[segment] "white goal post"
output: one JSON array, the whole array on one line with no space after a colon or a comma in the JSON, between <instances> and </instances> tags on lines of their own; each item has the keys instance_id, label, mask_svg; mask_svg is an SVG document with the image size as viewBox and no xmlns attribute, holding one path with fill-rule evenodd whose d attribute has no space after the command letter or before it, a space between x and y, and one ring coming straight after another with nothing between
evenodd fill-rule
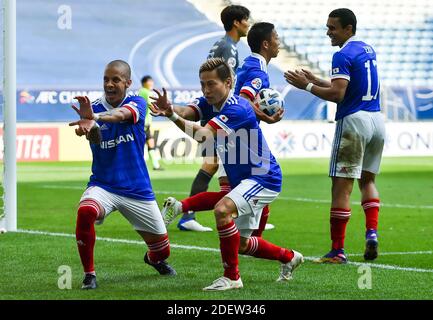
<instances>
[{"instance_id":1,"label":"white goal post","mask_svg":"<svg viewBox=\"0 0 433 320\"><path fill-rule=\"evenodd\" d=\"M4 59L3 90L4 105L3 122L4 124L3 131L4 151L3 149L4 175L3 185L4 189L4 217L0 221L0 228L4 228L8 231L17 231L17 198L16 175L16 0L7 0L3 2L4 8L3 12L4 30Z\"/></svg>"}]
</instances>

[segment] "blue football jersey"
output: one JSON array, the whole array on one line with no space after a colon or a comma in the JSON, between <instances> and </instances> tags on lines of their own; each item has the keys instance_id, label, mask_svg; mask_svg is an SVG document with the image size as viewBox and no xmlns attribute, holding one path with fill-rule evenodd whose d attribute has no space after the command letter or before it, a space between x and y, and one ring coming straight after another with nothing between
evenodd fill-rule
<instances>
[{"instance_id":1,"label":"blue football jersey","mask_svg":"<svg viewBox=\"0 0 433 320\"><path fill-rule=\"evenodd\" d=\"M93 156L92 173L88 186L97 186L116 194L127 197L142 200L155 200L147 168L145 163L144 156L145 137L144 124L146 113L146 102L142 97L132 94L128 94L118 108L127 108L133 113L133 121L127 121L119 123L110 123L98 121L101 130L102 140L100 144L91 144L91 148ZM93 112L97 113L104 112L114 108L103 97L92 103Z\"/></svg>"},{"instance_id":2,"label":"blue football jersey","mask_svg":"<svg viewBox=\"0 0 433 320\"><path fill-rule=\"evenodd\" d=\"M206 98L202 96L196 99L187 106L190 107L194 110L196 117L195 116L195 121L201 121L201 125L204 126L206 125L208 121L215 117L219 112L219 110L212 105L211 105L207 102Z\"/></svg>"},{"instance_id":3,"label":"blue football jersey","mask_svg":"<svg viewBox=\"0 0 433 320\"><path fill-rule=\"evenodd\" d=\"M253 102L256 96L261 89L270 87L270 83L269 78L267 71L267 64L265 58L259 54L253 53L245 59L242 64L237 70L236 75L236 81L234 93L236 95L243 93L247 95Z\"/></svg>"},{"instance_id":4,"label":"blue football jersey","mask_svg":"<svg viewBox=\"0 0 433 320\"><path fill-rule=\"evenodd\" d=\"M331 79L343 78L349 81L343 101L337 104L336 120L337 120L361 110L365 111L376 112L380 111L380 87L377 68L376 54L373 48L369 45L361 41L351 38L344 44L340 50L333 55L332 64Z\"/></svg>"},{"instance_id":5,"label":"blue football jersey","mask_svg":"<svg viewBox=\"0 0 433 320\"><path fill-rule=\"evenodd\" d=\"M264 187L277 192L281 192L282 178L282 173L279 165L271 152L263 135L260 127L257 121L255 113L248 100L236 95L231 95L227 101L221 109L219 114L207 123L219 132L216 138L216 149L221 159L228 178L232 188L235 188L243 179L251 179L257 182Z\"/></svg>"}]
</instances>

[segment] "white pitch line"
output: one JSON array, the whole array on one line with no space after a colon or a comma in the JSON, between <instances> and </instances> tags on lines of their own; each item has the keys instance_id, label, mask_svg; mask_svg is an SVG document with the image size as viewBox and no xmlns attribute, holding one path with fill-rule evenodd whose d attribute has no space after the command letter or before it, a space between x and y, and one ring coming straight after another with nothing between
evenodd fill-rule
<instances>
[{"instance_id":1,"label":"white pitch line","mask_svg":"<svg viewBox=\"0 0 433 320\"><path fill-rule=\"evenodd\" d=\"M26 230L20 229L15 232L19 233L39 235L53 236L71 238L75 238L74 234L59 233L34 230ZM96 240L116 243L120 243L140 245L145 245L144 241L121 239L101 237L96 237ZM208 248L195 246L179 245L175 244L170 244L171 247L189 250L209 251L214 252L220 252L219 249Z\"/></svg>"},{"instance_id":2,"label":"white pitch line","mask_svg":"<svg viewBox=\"0 0 433 320\"><path fill-rule=\"evenodd\" d=\"M433 205L422 205L400 204L393 204L381 203L380 205L383 207L397 208L416 209L433 209ZM331 200L315 199L308 198L292 197L287 197L281 196L276 199L277 200L285 200L301 202L318 203L329 203L330 205ZM355 201L350 203L353 205L360 205L360 203Z\"/></svg>"},{"instance_id":3,"label":"white pitch line","mask_svg":"<svg viewBox=\"0 0 433 320\"><path fill-rule=\"evenodd\" d=\"M381 257L382 256L387 255L424 255L433 254L433 251L414 251L410 252L380 252ZM352 256L354 257L359 256L363 256L363 254L346 254L346 256Z\"/></svg>"},{"instance_id":4,"label":"white pitch line","mask_svg":"<svg viewBox=\"0 0 433 320\"><path fill-rule=\"evenodd\" d=\"M363 266L375 267L376 268L392 270L403 271L413 272L428 273L433 273L433 269L425 269L406 267L402 267L393 265L389 265L372 263L360 262L356 262L348 261L347 263L348 265ZM305 260L313 261L320 258L321 257L304 257Z\"/></svg>"},{"instance_id":5,"label":"white pitch line","mask_svg":"<svg viewBox=\"0 0 433 320\"><path fill-rule=\"evenodd\" d=\"M281 200L301 202L314 203L325 203L330 204L330 200L318 199L305 198L297 197L291 197L279 196L275 201ZM382 207L394 208L415 209L433 209L433 205L422 205L400 204L393 204L381 203ZM42 185L41 188L52 189L78 189L84 191L85 187L75 186L46 185ZM189 192L177 191L154 191L155 194L166 194L170 195L175 194L184 194L188 196ZM355 201L350 203L353 205L360 205L360 203Z\"/></svg>"},{"instance_id":6,"label":"white pitch line","mask_svg":"<svg viewBox=\"0 0 433 320\"><path fill-rule=\"evenodd\" d=\"M362 266L366 265L372 267L391 270L404 271L426 273L433 273L433 269L425 269L405 267L390 265L370 263L352 262L348 262L349 265ZM71 234L49 232L33 230L24 230L20 229L15 232L19 233L39 235L54 236L71 238L75 238L75 235ZM141 245L146 245L143 241L110 238L100 237L95 238L100 241L105 241L109 242L130 244ZM219 249L203 247L182 245L170 244L171 247L176 248L190 250L195 250L213 252L220 252ZM318 257L304 257L304 259L311 261L318 259ZM426 252L431 253L431 250Z\"/></svg>"}]
</instances>

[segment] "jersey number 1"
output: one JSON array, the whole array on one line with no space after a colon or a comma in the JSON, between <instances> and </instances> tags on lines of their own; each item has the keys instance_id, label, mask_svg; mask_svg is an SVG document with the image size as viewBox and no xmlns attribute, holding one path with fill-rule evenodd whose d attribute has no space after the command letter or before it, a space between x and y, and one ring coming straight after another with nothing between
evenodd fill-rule
<instances>
[{"instance_id":1,"label":"jersey number 1","mask_svg":"<svg viewBox=\"0 0 433 320\"><path fill-rule=\"evenodd\" d=\"M377 91L376 93L373 97L371 94L371 86L372 82L371 75L371 66L370 62L372 62L374 68L378 67L377 66L377 61L375 60L367 60L369 61L365 62L365 67L367 70L367 80L368 84L367 89L367 94L362 97L362 101L370 101L377 98L377 97L379 90L379 84L378 82Z\"/></svg>"}]
</instances>

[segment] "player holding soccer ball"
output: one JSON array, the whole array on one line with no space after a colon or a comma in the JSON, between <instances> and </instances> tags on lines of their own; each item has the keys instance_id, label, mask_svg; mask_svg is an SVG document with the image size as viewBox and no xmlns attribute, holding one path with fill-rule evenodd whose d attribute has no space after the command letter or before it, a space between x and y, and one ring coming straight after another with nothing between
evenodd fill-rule
<instances>
[{"instance_id":1,"label":"player holding soccer ball","mask_svg":"<svg viewBox=\"0 0 433 320\"><path fill-rule=\"evenodd\" d=\"M253 54L244 59L243 63L237 71L237 78L234 93L249 100L255 111L257 119L270 124L278 122L282 119L284 112L284 108L271 115L265 113L256 102L256 98L261 90L265 88L270 88L270 83L269 76L267 72L267 67L271 59L278 56L280 43L279 37L272 23L264 22L259 22L252 26L247 36L247 42ZM265 206L262 214L263 216L262 221L265 225L270 214L268 206ZM273 224L268 227L273 228Z\"/></svg>"},{"instance_id":2,"label":"player holding soccer ball","mask_svg":"<svg viewBox=\"0 0 433 320\"><path fill-rule=\"evenodd\" d=\"M217 151L229 179L232 190L216 204L214 211L220 242L220 247L224 270L224 275L216 280L210 286L204 287L205 291L229 290L243 287L238 265L238 253L245 254L264 259L277 260L281 262L281 269L278 281L290 280L293 272L303 261L303 256L298 252L279 247L261 238L252 236L253 231L257 229L263 208L277 198L281 190L282 176L280 167L270 150L258 124L256 115L248 100L231 93L233 80L230 68L221 58L207 60L200 68L199 72L201 87L206 101L220 112L203 127L195 123L187 121L174 112L173 107L167 99L165 88L163 95L157 91L158 97L155 101L152 111L166 116L171 120L182 130L201 143L216 144Z\"/></svg>"},{"instance_id":3,"label":"player holding soccer ball","mask_svg":"<svg viewBox=\"0 0 433 320\"><path fill-rule=\"evenodd\" d=\"M229 5L222 10L220 16L226 33L221 39L214 43L207 58L221 58L225 60L235 73L239 64L237 44L241 38L246 36L249 28L249 22L250 12L246 7L238 5ZM190 194L191 197L202 192L207 192L210 181L217 171L219 166L215 151L211 149L202 151L203 162L199 171L193 181ZM196 219L194 210L185 211L177 225L178 229L185 231L197 231L201 232L212 231L212 229L201 225ZM203 117L197 116L203 126L213 117ZM224 182L221 186L221 191L225 190Z\"/></svg>"},{"instance_id":4,"label":"player holding soccer ball","mask_svg":"<svg viewBox=\"0 0 433 320\"><path fill-rule=\"evenodd\" d=\"M344 245L346 226L351 215L350 202L350 197L353 187L354 179L357 179L361 193L361 204L364 210L366 219L366 244L364 256L365 260L374 260L378 254L377 226L380 202L378 193L375 183L375 178L379 171L385 137L385 129L383 116L380 111L380 88L377 69L376 54L371 46L355 38L357 19L352 11L346 8L333 10L329 15L327 23L327 34L331 39L332 46L339 46L341 49L333 55L331 82L316 78L310 71L287 71L284 76L289 83L299 88L304 89L325 100L336 102L337 106L336 120L337 124L333 144L329 175L332 179L332 203L330 215L332 250L317 262L328 263L347 263L347 258L344 251Z\"/></svg>"},{"instance_id":5,"label":"player holding soccer ball","mask_svg":"<svg viewBox=\"0 0 433 320\"><path fill-rule=\"evenodd\" d=\"M262 111L255 102L256 97L262 88L270 88L270 83L269 76L267 72L267 67L272 58L277 57L279 52L280 40L273 24L266 22L261 22L253 25L250 30L247 37L248 45L253 53L245 59L240 67L237 71L237 77L235 89L235 93L251 101L256 113L258 119L267 123L275 123L282 119L284 112L283 108L271 116Z\"/></svg>"},{"instance_id":6,"label":"player holding soccer ball","mask_svg":"<svg viewBox=\"0 0 433 320\"><path fill-rule=\"evenodd\" d=\"M269 88L270 83L267 71L267 65L273 57L278 55L280 43L273 24L265 22L254 24L247 36L252 55L246 58L240 68L238 69L235 93L249 100L254 109L258 120L262 120L268 123L274 123L281 120L284 113L283 108L271 115L266 114L260 107L255 98L262 89ZM220 192L202 192L178 202L173 196L166 199L162 213L167 224L171 223L180 212L196 211L195 212L213 209L214 205L224 196L230 191L230 185L222 166L220 164L218 175L221 189ZM205 98L199 98L189 106L196 112L196 120L200 120L205 123L211 119L214 115L212 114L213 106L208 104ZM270 214L268 206L265 206L263 211L258 229L254 231L254 236L260 237L265 229L271 229L275 227L271 224L266 224ZM175 113L185 112L180 107L175 107Z\"/></svg>"},{"instance_id":7,"label":"player holding soccer ball","mask_svg":"<svg viewBox=\"0 0 433 320\"><path fill-rule=\"evenodd\" d=\"M145 130L146 101L141 97L126 92L132 83L130 66L126 62L119 60L111 61L106 67L104 75L104 96L91 104L88 97L75 97L79 102L79 109L73 106L80 116L81 120L71 123L70 126L79 125L75 132L79 136L85 135L91 142L90 146L93 155L92 172L88 186L81 198L78 209L76 229L76 237L78 249L85 274L82 289L95 289L97 285L94 265L95 223L101 224L110 213L117 210L125 217L145 241L149 249L144 256L144 261L153 267L162 275L176 275L176 271L165 261L170 256L170 248L166 228L159 209L155 199L144 158Z\"/></svg>"},{"instance_id":8,"label":"player holding soccer ball","mask_svg":"<svg viewBox=\"0 0 433 320\"><path fill-rule=\"evenodd\" d=\"M213 210L218 201L231 191L231 187L221 163L219 171L220 192L202 192L179 201L173 197L168 197L165 201L163 206L162 213L166 225L172 223L177 216L181 213L192 211L198 212L202 211ZM191 104L186 108L177 106L174 107L174 111L185 119L195 121L202 120L202 122L207 123L220 112L208 103L205 97L201 97ZM269 115L272 115L282 108L284 103L279 91L267 88L260 91L255 102L262 111ZM263 232L268 226L267 221L269 214L268 207L266 206L260 220L258 229L254 231L252 235L257 237L261 237ZM209 149L214 150L211 146Z\"/></svg>"}]
</instances>

